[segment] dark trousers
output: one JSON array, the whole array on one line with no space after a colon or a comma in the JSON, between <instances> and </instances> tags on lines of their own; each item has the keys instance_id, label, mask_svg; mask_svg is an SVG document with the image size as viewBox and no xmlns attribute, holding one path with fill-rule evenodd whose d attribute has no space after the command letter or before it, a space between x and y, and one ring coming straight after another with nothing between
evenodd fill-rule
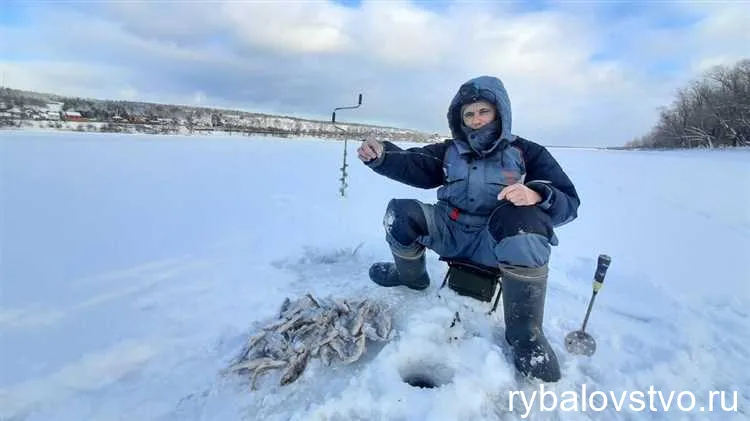
<instances>
[{"instance_id":1,"label":"dark trousers","mask_svg":"<svg viewBox=\"0 0 750 421\"><path fill-rule=\"evenodd\" d=\"M487 217L476 216L453 218L452 209L444 203L426 204L414 199L392 199L388 204L383 222L386 232L386 239L394 253L405 258L419 257L427 247L442 257L468 260L491 267L497 267L500 263L529 267L540 267L548 263L550 252L550 245L556 245L557 241L550 218L543 210L535 206L516 206L507 201L501 201L496 209Z\"/></svg>"}]
</instances>

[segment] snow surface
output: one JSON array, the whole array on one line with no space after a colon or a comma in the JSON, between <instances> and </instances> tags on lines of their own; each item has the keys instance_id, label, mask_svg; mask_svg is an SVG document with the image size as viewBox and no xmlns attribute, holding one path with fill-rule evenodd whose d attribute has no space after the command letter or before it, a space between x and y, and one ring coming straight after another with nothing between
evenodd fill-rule
<instances>
[{"instance_id":1,"label":"snow surface","mask_svg":"<svg viewBox=\"0 0 750 421\"><path fill-rule=\"evenodd\" d=\"M540 391L538 384L517 378L502 340L502 310L487 318L487 305L438 289L446 268L433 252L427 255L432 284L427 292L377 288L366 277L370 262L389 258L381 221L387 200L396 196L435 201L435 190L417 190L380 177L357 161L353 143L349 143L349 186L346 200L338 196L343 143L322 140L0 131L0 420L430 420L551 419L747 419L750 415L750 270L750 153L746 150L661 152L641 152L550 149L576 184L582 198L578 220L558 229L560 245L553 249L544 328L562 364L563 379L545 390L616 393L654 390L695 393L696 405L690 413L678 410L676 395L668 412L656 397L656 410L615 409L611 398L604 412L532 409L530 416L519 401L510 409L509 390ZM350 366L325 367L314 359L300 379L288 386L278 386L278 371L260 377L258 392L249 391L247 378L220 374L259 325L273 317L284 298L306 294L345 298L370 297L385 300L394 311L394 338L387 344L370 344L364 357ZM580 326L589 299L596 258L602 252L614 258L586 329L597 339L598 352L591 358L570 355L564 350L563 337ZM735 412L700 412L712 390L738 393ZM410 387L402 377L426 373L443 386L431 389ZM450 329L455 310L463 321Z\"/></svg>"}]
</instances>

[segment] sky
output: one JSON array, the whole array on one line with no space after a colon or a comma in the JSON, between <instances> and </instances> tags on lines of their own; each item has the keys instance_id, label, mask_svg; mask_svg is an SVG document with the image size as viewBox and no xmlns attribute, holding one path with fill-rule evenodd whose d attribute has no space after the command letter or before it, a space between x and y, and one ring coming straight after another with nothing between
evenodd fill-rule
<instances>
[{"instance_id":1,"label":"sky","mask_svg":"<svg viewBox=\"0 0 750 421\"><path fill-rule=\"evenodd\" d=\"M0 83L13 88L104 99L117 99L221 107L330 121L333 108L355 105L360 92L364 102L358 110L337 112L337 121L395 126L448 135L447 107L458 86L479 74L499 77L508 89L513 106L513 133L546 145L587 146L621 145L647 133L657 120L660 107L669 106L678 90L716 64L731 64L750 55L750 2L500 1L205 1L26 1L0 0Z\"/></svg>"}]
</instances>

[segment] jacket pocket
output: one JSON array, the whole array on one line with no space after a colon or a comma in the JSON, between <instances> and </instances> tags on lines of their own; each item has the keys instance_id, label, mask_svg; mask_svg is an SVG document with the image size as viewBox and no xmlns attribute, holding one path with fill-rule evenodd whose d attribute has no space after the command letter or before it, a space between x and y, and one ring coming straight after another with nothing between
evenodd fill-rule
<instances>
[{"instance_id":1,"label":"jacket pocket","mask_svg":"<svg viewBox=\"0 0 750 421\"><path fill-rule=\"evenodd\" d=\"M450 163L442 167L445 175L445 185L450 184L458 182L467 179L467 174L468 168L464 165L457 163Z\"/></svg>"},{"instance_id":2,"label":"jacket pocket","mask_svg":"<svg viewBox=\"0 0 750 421\"><path fill-rule=\"evenodd\" d=\"M445 199L453 206L465 209L468 190L468 183L467 168L461 163L452 163L443 167L445 175L445 180L444 185L438 193L438 199Z\"/></svg>"}]
</instances>

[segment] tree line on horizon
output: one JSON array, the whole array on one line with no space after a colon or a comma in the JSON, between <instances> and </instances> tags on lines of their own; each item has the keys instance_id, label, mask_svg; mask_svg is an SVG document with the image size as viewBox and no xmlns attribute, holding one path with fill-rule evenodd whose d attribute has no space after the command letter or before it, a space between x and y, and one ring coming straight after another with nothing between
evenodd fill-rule
<instances>
[{"instance_id":1,"label":"tree line on horizon","mask_svg":"<svg viewBox=\"0 0 750 421\"><path fill-rule=\"evenodd\" d=\"M626 148L664 149L669 148L709 148L750 146L750 59L743 59L731 66L723 65L717 66L705 72L699 77L677 91L676 98L669 107L662 107L658 121L649 133L626 144Z\"/></svg>"},{"instance_id":2,"label":"tree line on horizon","mask_svg":"<svg viewBox=\"0 0 750 421\"><path fill-rule=\"evenodd\" d=\"M149 133L169 134L179 132L179 127L183 127L189 132L224 131L250 134L259 133L282 136L297 135L341 139L353 136L360 137L373 136L389 140L410 140L420 142L434 141L440 135L408 129L348 122L338 124L346 129L342 131L329 122L306 119L290 116L266 114L241 110L223 109L208 107L120 100L109 100L66 96L0 87L0 112L13 108L26 112L32 109L43 109L52 103L57 103L61 112L74 111L82 116L77 131L119 132L142 131ZM22 116L5 120L0 116L0 125L22 126L31 122L31 118ZM62 121L48 122L49 127L62 128ZM106 123L97 129L90 123Z\"/></svg>"}]
</instances>

